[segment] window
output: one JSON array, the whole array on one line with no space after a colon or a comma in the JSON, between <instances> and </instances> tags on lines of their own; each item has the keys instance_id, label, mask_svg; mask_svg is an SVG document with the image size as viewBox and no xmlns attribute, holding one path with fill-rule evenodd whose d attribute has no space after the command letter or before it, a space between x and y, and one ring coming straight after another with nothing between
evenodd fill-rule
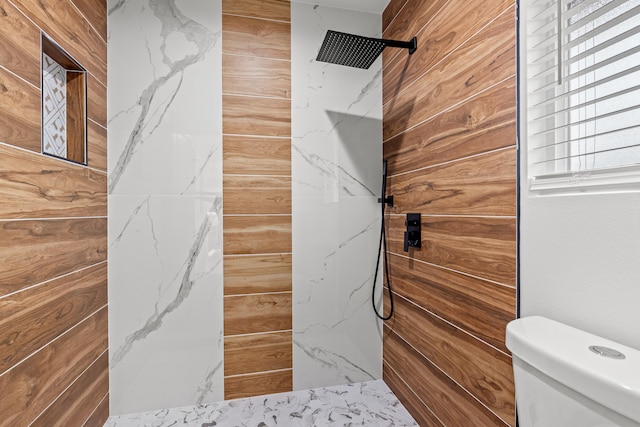
<instances>
[{"instance_id":1,"label":"window","mask_svg":"<svg viewBox=\"0 0 640 427\"><path fill-rule=\"evenodd\" d=\"M532 190L585 189L631 186L640 189L640 0L523 0L521 15L521 32L523 36L520 51L523 58L520 82L526 97L526 107L522 110L525 121L528 175Z\"/></svg>"},{"instance_id":2,"label":"window","mask_svg":"<svg viewBox=\"0 0 640 427\"><path fill-rule=\"evenodd\" d=\"M82 164L87 164L86 85L86 71L72 58L54 42L42 34L42 153Z\"/></svg>"}]
</instances>

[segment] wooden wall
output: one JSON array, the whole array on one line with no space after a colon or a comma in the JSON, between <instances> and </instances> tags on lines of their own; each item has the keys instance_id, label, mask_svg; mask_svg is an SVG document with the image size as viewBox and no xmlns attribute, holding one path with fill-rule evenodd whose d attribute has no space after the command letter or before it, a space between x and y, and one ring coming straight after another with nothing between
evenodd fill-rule
<instances>
[{"instance_id":1,"label":"wooden wall","mask_svg":"<svg viewBox=\"0 0 640 427\"><path fill-rule=\"evenodd\" d=\"M418 36L418 51L410 57L404 50L388 49L384 52L383 88L384 104L384 156L389 162L388 194L394 195L395 206L388 211L388 235L390 239L390 266L396 313L384 328L384 378L421 425L444 426L475 425L515 425L515 408L511 358L504 344L505 324L516 316L516 35L515 6L513 0L442 0L426 1L392 0L383 16L384 38L408 39ZM409 211L422 213L422 249L403 252L404 217Z\"/></svg>"},{"instance_id":2,"label":"wooden wall","mask_svg":"<svg viewBox=\"0 0 640 427\"><path fill-rule=\"evenodd\" d=\"M0 415L0 426L42 425L101 426L108 417L107 298L107 258L106 59L106 3L102 0L60 0L55 2L30 0L0 0ZM88 70L88 168L41 154L40 32L45 32Z\"/></svg>"},{"instance_id":3,"label":"wooden wall","mask_svg":"<svg viewBox=\"0 0 640 427\"><path fill-rule=\"evenodd\" d=\"M224 282L224 383L226 399L289 391L292 387L291 169L291 83L290 0L223 0L223 142Z\"/></svg>"}]
</instances>

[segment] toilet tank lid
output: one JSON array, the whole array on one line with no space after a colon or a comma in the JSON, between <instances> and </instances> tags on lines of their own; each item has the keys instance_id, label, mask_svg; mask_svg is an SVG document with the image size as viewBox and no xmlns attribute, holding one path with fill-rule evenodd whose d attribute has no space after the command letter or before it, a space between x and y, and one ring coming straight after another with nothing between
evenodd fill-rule
<instances>
[{"instance_id":1,"label":"toilet tank lid","mask_svg":"<svg viewBox=\"0 0 640 427\"><path fill-rule=\"evenodd\" d=\"M531 316L514 320L507 325L506 338L506 345L513 355L557 381L610 409L640 423L640 351L572 327L541 316ZM602 356L591 351L589 347L594 345L611 348L624 354L625 359L616 359Z\"/></svg>"}]
</instances>

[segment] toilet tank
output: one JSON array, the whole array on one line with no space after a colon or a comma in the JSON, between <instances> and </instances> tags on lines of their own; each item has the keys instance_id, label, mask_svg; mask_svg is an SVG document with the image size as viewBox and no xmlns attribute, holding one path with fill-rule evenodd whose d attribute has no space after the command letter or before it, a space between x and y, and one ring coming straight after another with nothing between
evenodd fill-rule
<instances>
[{"instance_id":1,"label":"toilet tank","mask_svg":"<svg viewBox=\"0 0 640 427\"><path fill-rule=\"evenodd\" d=\"M508 324L506 334L506 345L512 353L518 415L520 427L588 427L621 426L640 427L640 351L540 316L532 316L514 320Z\"/></svg>"}]
</instances>

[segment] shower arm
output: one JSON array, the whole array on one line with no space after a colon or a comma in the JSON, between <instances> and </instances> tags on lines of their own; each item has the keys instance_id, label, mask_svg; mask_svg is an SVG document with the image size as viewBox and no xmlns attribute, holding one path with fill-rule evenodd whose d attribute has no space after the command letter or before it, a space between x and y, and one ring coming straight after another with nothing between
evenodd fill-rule
<instances>
[{"instance_id":1,"label":"shower arm","mask_svg":"<svg viewBox=\"0 0 640 427\"><path fill-rule=\"evenodd\" d=\"M413 37L410 41L403 41L383 39L375 39L385 44L385 46L390 47L408 49L408 54L413 54L417 49L417 38Z\"/></svg>"}]
</instances>

